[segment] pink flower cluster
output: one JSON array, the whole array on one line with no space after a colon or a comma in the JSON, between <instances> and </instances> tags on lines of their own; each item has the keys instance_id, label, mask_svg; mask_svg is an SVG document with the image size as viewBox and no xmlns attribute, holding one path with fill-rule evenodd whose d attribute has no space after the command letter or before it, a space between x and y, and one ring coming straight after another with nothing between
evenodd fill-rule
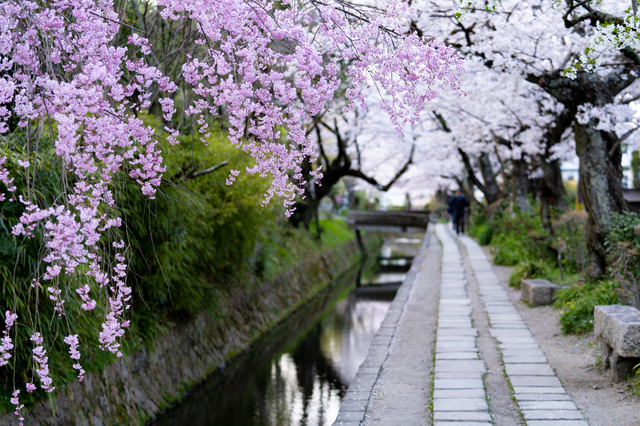
<instances>
[{"instance_id":1,"label":"pink flower cluster","mask_svg":"<svg viewBox=\"0 0 640 426\"><path fill-rule=\"evenodd\" d=\"M279 7L271 0L202 2L198 0L159 0L163 16L171 20L187 16L198 23L203 45L209 46L206 57L191 58L183 67L183 75L198 96L186 113L197 115L203 133L207 133L206 114L217 115L220 105L225 108L230 124L229 136L231 141L256 160L255 166L247 168L247 172L272 177L272 184L266 195L266 203L275 195L283 197L290 215L296 194L302 194L303 179L300 165L305 158L316 159L316 146L306 135L305 124L322 111L340 88L339 67L345 67L350 80L346 94L352 109L356 100L364 104L363 89L375 83L385 95L385 107L399 131L406 124L416 122L427 101L436 96L436 88L448 86L459 92L459 84L456 74L462 70L462 60L455 50L438 41L425 42L413 34L408 35L400 16L411 12L402 2L393 2L384 13L348 13L342 1L313 2L313 8L288 1L282 2L289 7ZM228 178L229 185L235 180L239 171L233 170ZM287 139L282 136L285 128Z\"/></svg>"},{"instance_id":2,"label":"pink flower cluster","mask_svg":"<svg viewBox=\"0 0 640 426\"><path fill-rule=\"evenodd\" d=\"M49 392L53 392L56 388L52 386L53 380L49 376L48 358L46 355L46 351L43 346L43 338L40 333L36 332L31 336L30 340L33 341L36 346L33 350L33 358L37 364L36 372L40 379L41 384L41 388Z\"/></svg>"},{"instance_id":3,"label":"pink flower cluster","mask_svg":"<svg viewBox=\"0 0 640 426\"><path fill-rule=\"evenodd\" d=\"M18 125L26 130L49 119L55 122L54 148L69 176L63 180L70 183L57 205L44 207L33 199L19 198L26 209L12 233L32 239L37 231L45 238L45 273L34 278L34 283L51 282L46 288L59 316L64 315L64 295L75 294L62 288L63 282L78 283L82 280L61 280L62 276L75 274L78 268L113 293L108 305L101 342L107 349L118 353L116 340L123 335L121 329L129 323L122 318L132 291L123 283L127 268L120 254L115 269L110 272L108 259L99 247L99 240L108 230L121 225L112 189L116 174L125 171L140 185L143 193L152 199L165 169L154 131L137 116L149 106L152 86L162 92L160 104L165 119L170 120L175 110L170 94L178 88L157 69L146 64L145 58L150 52L150 42L137 35L130 36L128 45L119 46L114 43L121 28L112 0L54 0L46 2L27 0L9 0L0 3L0 134L9 132L9 118L18 120ZM53 391L46 353L40 332L31 337L36 346L32 353L43 390ZM96 301L89 296L89 285L79 284L75 291L82 301L83 310L90 311L96 307ZM16 190L5 166L6 158L0 156L0 181L11 191ZM13 344L7 334L0 349L5 363ZM176 132L167 126L169 143L176 143ZM32 167L28 159L18 161L30 175ZM72 360L77 353L77 343L70 340ZM74 366L82 379L84 371L76 362Z\"/></svg>"},{"instance_id":4,"label":"pink flower cluster","mask_svg":"<svg viewBox=\"0 0 640 426\"><path fill-rule=\"evenodd\" d=\"M124 335L124 328L128 327L129 321L123 319L124 312L131 306L127 304L130 300L132 296L130 287L126 286L125 280L127 267L124 256L118 253L115 256L118 263L114 268L115 275L111 279L113 283L110 287L111 295L109 299L109 312L106 320L102 325L103 329L100 333L99 340L102 348L114 353L118 357L122 356L118 339ZM124 246L124 241L119 243L114 243L115 248L120 248Z\"/></svg>"},{"instance_id":5,"label":"pink flower cluster","mask_svg":"<svg viewBox=\"0 0 640 426\"><path fill-rule=\"evenodd\" d=\"M78 335L69 335L64 338L64 342L70 346L69 350L70 358L77 361L80 359L81 355L78 349L79 344ZM74 369L78 370L78 378L81 383L84 377L85 371L79 362L72 365Z\"/></svg>"},{"instance_id":6,"label":"pink flower cluster","mask_svg":"<svg viewBox=\"0 0 640 426\"><path fill-rule=\"evenodd\" d=\"M11 357L10 351L14 348L13 342L9 334L11 328L19 316L9 311L5 311L5 328L3 331L3 336L1 340L0 349L0 366L6 365Z\"/></svg>"},{"instance_id":7,"label":"pink flower cluster","mask_svg":"<svg viewBox=\"0 0 640 426\"><path fill-rule=\"evenodd\" d=\"M24 407L24 405L20 403L19 398L20 390L15 390L12 394L12 398L10 398L10 403L15 406L14 414L18 417L18 421L20 426L23 426L24 417L22 415L21 411Z\"/></svg>"}]
</instances>

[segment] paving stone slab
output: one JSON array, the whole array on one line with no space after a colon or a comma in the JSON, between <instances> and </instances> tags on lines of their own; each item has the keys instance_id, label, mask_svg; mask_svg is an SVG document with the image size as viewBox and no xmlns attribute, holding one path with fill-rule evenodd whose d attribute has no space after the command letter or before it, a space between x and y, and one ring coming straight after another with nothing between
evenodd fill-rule
<instances>
[{"instance_id":1,"label":"paving stone slab","mask_svg":"<svg viewBox=\"0 0 640 426\"><path fill-rule=\"evenodd\" d=\"M498 313L492 313L494 314L489 313L489 319L493 321L516 321L521 322L523 318L519 316L521 315L510 314Z\"/></svg>"},{"instance_id":2,"label":"paving stone slab","mask_svg":"<svg viewBox=\"0 0 640 426\"><path fill-rule=\"evenodd\" d=\"M444 290L440 292L442 296L453 297L458 297L462 298L467 296L467 292L465 290L461 289L452 289L448 290Z\"/></svg>"},{"instance_id":3,"label":"paving stone slab","mask_svg":"<svg viewBox=\"0 0 640 426\"><path fill-rule=\"evenodd\" d=\"M564 387L542 387L520 386L513 386L514 391L517 399L518 394L566 394Z\"/></svg>"},{"instance_id":4,"label":"paving stone slab","mask_svg":"<svg viewBox=\"0 0 640 426\"><path fill-rule=\"evenodd\" d=\"M490 335L498 340L508 338L534 338L529 330L524 330L510 331L491 329L490 331Z\"/></svg>"},{"instance_id":5,"label":"paving stone slab","mask_svg":"<svg viewBox=\"0 0 640 426\"><path fill-rule=\"evenodd\" d=\"M508 324L500 325L501 324L496 325L492 324L492 327L496 328L505 329L527 329L527 326L523 324L519 325L506 325Z\"/></svg>"},{"instance_id":6,"label":"paving stone slab","mask_svg":"<svg viewBox=\"0 0 640 426\"><path fill-rule=\"evenodd\" d=\"M535 376L556 376L553 370L549 364L506 364L505 369L508 376L528 376L526 375Z\"/></svg>"},{"instance_id":7,"label":"paving stone slab","mask_svg":"<svg viewBox=\"0 0 640 426\"><path fill-rule=\"evenodd\" d=\"M584 418L580 412L576 410L522 410L522 413L526 421L531 420L583 420Z\"/></svg>"},{"instance_id":8,"label":"paving stone slab","mask_svg":"<svg viewBox=\"0 0 640 426\"><path fill-rule=\"evenodd\" d=\"M454 361L436 360L435 367L435 373L454 372L469 372L486 373L486 367L484 361L478 360Z\"/></svg>"},{"instance_id":9,"label":"paving stone slab","mask_svg":"<svg viewBox=\"0 0 640 426\"><path fill-rule=\"evenodd\" d=\"M438 314L438 318L439 322L444 321L464 321L470 319L472 311L469 307L468 309L460 309L454 310L452 309L448 310L442 309Z\"/></svg>"},{"instance_id":10,"label":"paving stone slab","mask_svg":"<svg viewBox=\"0 0 640 426\"><path fill-rule=\"evenodd\" d=\"M461 349L472 348L476 348L475 338L471 337L463 340L458 340L450 341L446 340L442 341L436 341L436 351L438 348L443 349L447 348L449 349L453 348L455 349L459 348Z\"/></svg>"},{"instance_id":11,"label":"paving stone slab","mask_svg":"<svg viewBox=\"0 0 640 426\"><path fill-rule=\"evenodd\" d=\"M441 298L439 302L440 305L470 305L472 301L468 298L462 299L453 299Z\"/></svg>"},{"instance_id":12,"label":"paving stone slab","mask_svg":"<svg viewBox=\"0 0 640 426\"><path fill-rule=\"evenodd\" d=\"M436 379L482 379L483 373L467 372L451 372L437 373L436 371L435 376Z\"/></svg>"},{"instance_id":13,"label":"paving stone slab","mask_svg":"<svg viewBox=\"0 0 640 426\"><path fill-rule=\"evenodd\" d=\"M543 394L545 393L539 394L530 394L516 393L515 397L518 402L523 401L570 401L571 399L569 395L565 394L557 394L551 393Z\"/></svg>"},{"instance_id":14,"label":"paving stone slab","mask_svg":"<svg viewBox=\"0 0 640 426\"><path fill-rule=\"evenodd\" d=\"M440 353L455 352L468 352L477 353L478 349L475 345L473 346L441 346L447 343L454 343L452 342L438 342L436 348L436 354Z\"/></svg>"},{"instance_id":15,"label":"paving stone slab","mask_svg":"<svg viewBox=\"0 0 640 426\"><path fill-rule=\"evenodd\" d=\"M484 389L457 389L453 390L445 389L434 389L434 399L451 398L485 398L485 394Z\"/></svg>"},{"instance_id":16,"label":"paving stone slab","mask_svg":"<svg viewBox=\"0 0 640 426\"><path fill-rule=\"evenodd\" d=\"M471 336L476 337L478 334L477 330L473 329L463 328L459 329L454 329L438 330L436 334L437 338L441 337L445 335L450 336Z\"/></svg>"},{"instance_id":17,"label":"paving stone slab","mask_svg":"<svg viewBox=\"0 0 640 426\"><path fill-rule=\"evenodd\" d=\"M441 352L436 354L436 360L460 360L479 359L478 352Z\"/></svg>"},{"instance_id":18,"label":"paving stone slab","mask_svg":"<svg viewBox=\"0 0 640 426\"><path fill-rule=\"evenodd\" d=\"M465 340L470 339L474 341L475 341L476 336L471 335L471 336L452 335L446 334L448 333L444 333L440 335L437 335L437 341L445 342L456 341L461 341L461 339Z\"/></svg>"},{"instance_id":19,"label":"paving stone slab","mask_svg":"<svg viewBox=\"0 0 640 426\"><path fill-rule=\"evenodd\" d=\"M493 318L489 317L489 322L491 322L491 325L498 325L496 324L505 325L523 325L524 323L525 322L520 319L514 319L510 320L510 319L497 318Z\"/></svg>"},{"instance_id":20,"label":"paving stone slab","mask_svg":"<svg viewBox=\"0 0 640 426\"><path fill-rule=\"evenodd\" d=\"M545 364L548 362L545 356L523 356L521 357L503 357L503 362L506 364Z\"/></svg>"},{"instance_id":21,"label":"paving stone slab","mask_svg":"<svg viewBox=\"0 0 640 426\"><path fill-rule=\"evenodd\" d=\"M488 406L485 398L446 398L444 399L434 399L434 412L445 411L488 411Z\"/></svg>"},{"instance_id":22,"label":"paving stone slab","mask_svg":"<svg viewBox=\"0 0 640 426\"><path fill-rule=\"evenodd\" d=\"M440 328L461 328L465 327L472 328L470 320L465 321L455 320L457 321L446 320L442 320L444 321L439 321L438 326Z\"/></svg>"},{"instance_id":23,"label":"paving stone slab","mask_svg":"<svg viewBox=\"0 0 640 426\"><path fill-rule=\"evenodd\" d=\"M442 411L438 412L434 412L434 421L450 420L454 420L461 421L459 420L474 421L491 421L491 418L488 412L447 412Z\"/></svg>"},{"instance_id":24,"label":"paving stone slab","mask_svg":"<svg viewBox=\"0 0 640 426\"><path fill-rule=\"evenodd\" d=\"M548 421L542 420L540 421L538 420L528 421L527 424L529 426L589 426L586 421L566 420L554 420Z\"/></svg>"},{"instance_id":25,"label":"paving stone slab","mask_svg":"<svg viewBox=\"0 0 640 426\"><path fill-rule=\"evenodd\" d=\"M539 349L539 346L535 343L531 344L515 343L502 343L498 346L503 350L530 350Z\"/></svg>"},{"instance_id":26,"label":"paving stone slab","mask_svg":"<svg viewBox=\"0 0 640 426\"><path fill-rule=\"evenodd\" d=\"M577 408L572 401L520 401L518 404L521 410L577 410Z\"/></svg>"},{"instance_id":27,"label":"paving stone slab","mask_svg":"<svg viewBox=\"0 0 640 426\"><path fill-rule=\"evenodd\" d=\"M492 424L493 423L485 422L473 422L459 421L461 422L455 421L447 421L443 422L437 421L434 424L434 426L491 426Z\"/></svg>"},{"instance_id":28,"label":"paving stone slab","mask_svg":"<svg viewBox=\"0 0 640 426\"><path fill-rule=\"evenodd\" d=\"M438 317L439 321L454 320L462 320L470 318L471 313L471 309L464 311L450 311L442 310L438 313Z\"/></svg>"},{"instance_id":29,"label":"paving stone slab","mask_svg":"<svg viewBox=\"0 0 640 426\"><path fill-rule=\"evenodd\" d=\"M525 323L521 320L516 321L514 320L493 320L489 317L489 322L491 323L491 327L496 329L499 325L503 328L521 328L521 326L525 326L526 329L526 327Z\"/></svg>"},{"instance_id":30,"label":"paving stone slab","mask_svg":"<svg viewBox=\"0 0 640 426\"><path fill-rule=\"evenodd\" d=\"M502 350L502 354L504 358L509 357L517 357L534 356L538 357L540 356L544 356L544 354L539 348L534 350L528 349L521 350L519 349L514 349Z\"/></svg>"},{"instance_id":31,"label":"paving stone slab","mask_svg":"<svg viewBox=\"0 0 640 426\"><path fill-rule=\"evenodd\" d=\"M434 379L434 389L484 389L483 381L480 379Z\"/></svg>"},{"instance_id":32,"label":"paving stone slab","mask_svg":"<svg viewBox=\"0 0 640 426\"><path fill-rule=\"evenodd\" d=\"M562 388L562 385L557 377L533 376L510 376L509 379L513 387L558 387Z\"/></svg>"},{"instance_id":33,"label":"paving stone slab","mask_svg":"<svg viewBox=\"0 0 640 426\"><path fill-rule=\"evenodd\" d=\"M506 337L504 336L497 339L500 344L504 346L518 346L528 347L537 346L537 343L533 337Z\"/></svg>"}]
</instances>

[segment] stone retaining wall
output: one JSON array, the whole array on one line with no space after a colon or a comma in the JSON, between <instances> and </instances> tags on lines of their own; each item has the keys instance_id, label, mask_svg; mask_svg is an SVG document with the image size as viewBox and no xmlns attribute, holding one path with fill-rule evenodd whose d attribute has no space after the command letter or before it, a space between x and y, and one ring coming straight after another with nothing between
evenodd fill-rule
<instances>
[{"instance_id":1,"label":"stone retaining wall","mask_svg":"<svg viewBox=\"0 0 640 426\"><path fill-rule=\"evenodd\" d=\"M87 373L83 383L74 381L58 394L53 402L41 402L26 413L25 425L128 425L143 424L183 396L188 390L224 365L230 359L247 348L254 341L358 262L360 254L356 241L352 241L301 262L269 282L262 283L253 291L238 289L231 294L225 311L216 313L215 319L203 313L190 323L178 326L156 341L153 348L128 355L99 373ZM17 425L17 420L12 413L0 415L0 425ZM375 248L381 244L379 236L369 235L364 244L370 248ZM51 406L55 404L55 419Z\"/></svg>"}]
</instances>

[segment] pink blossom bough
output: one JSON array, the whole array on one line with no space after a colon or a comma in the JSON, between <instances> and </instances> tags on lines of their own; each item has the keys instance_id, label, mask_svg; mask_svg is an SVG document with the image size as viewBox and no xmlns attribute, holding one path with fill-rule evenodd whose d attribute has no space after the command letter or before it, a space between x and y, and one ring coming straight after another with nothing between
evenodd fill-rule
<instances>
[{"instance_id":1,"label":"pink blossom bough","mask_svg":"<svg viewBox=\"0 0 640 426\"><path fill-rule=\"evenodd\" d=\"M165 169L156 133L139 116L150 106L152 88L163 93L159 100L169 144L177 144L177 131L171 126L177 85L146 61L153 53L148 34L122 23L112 0L11 0L0 3L0 135L8 135L11 119L26 131L44 123L49 127L55 151L69 177L65 192L54 205L43 206L29 193L18 198L13 180L5 166L6 155L0 155L0 180L8 189L0 198L24 205L24 212L12 233L25 238L44 236L43 273L34 277L32 286L45 289L59 319L65 317L65 297L77 297L83 310L105 317L99 337L100 347L121 357L120 339L129 323L125 318L132 294L127 282L126 243L116 240L105 250L98 241L121 224L113 190L115 174L125 172L140 185L142 193L153 199ZM325 109L339 90L345 90L349 110L358 104L366 107L364 93L373 86L383 96L383 106L398 130L416 122L427 101L435 97L437 90L445 87L459 93L457 75L461 70L461 60L455 51L436 39L426 42L408 31L404 18L412 13L404 2L390 2L382 9L357 7L342 1L283 1L278 4L265 0L158 0L159 12L165 20L190 19L198 33L196 55L185 54L182 74L196 98L184 110L194 116L202 134L207 135L206 117L224 108L228 116L230 141L256 160L246 171L272 178L264 203L275 195L282 198L289 215L293 210L294 196L302 194L303 180L300 166L304 159L317 157L315 145L306 137L304 123ZM44 391L54 390L43 338L47 321L19 322L11 308L5 315L5 328L0 349L0 364L7 364L14 348L10 329L16 324L28 328L33 344L33 367ZM70 333L63 338L80 381L83 377L78 336ZM97 283L104 295L92 295L87 284L71 288L62 277L84 274ZM36 166L36 152L25 149L18 163L29 171ZM21 418L20 390L15 389L11 400ZM125 44L118 44L120 30L129 33ZM232 183L240 171L232 170L227 183ZM28 382L27 392L37 387Z\"/></svg>"}]
</instances>

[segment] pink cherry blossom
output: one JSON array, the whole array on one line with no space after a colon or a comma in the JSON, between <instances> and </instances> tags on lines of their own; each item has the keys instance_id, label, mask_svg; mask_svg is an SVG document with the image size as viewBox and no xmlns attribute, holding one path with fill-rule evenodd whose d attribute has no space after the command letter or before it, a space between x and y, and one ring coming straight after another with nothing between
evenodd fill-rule
<instances>
[{"instance_id":1,"label":"pink cherry blossom","mask_svg":"<svg viewBox=\"0 0 640 426\"><path fill-rule=\"evenodd\" d=\"M209 117L223 110L228 120L228 137L232 144L256 161L243 171L272 179L264 203L281 196L288 214L292 214L294 197L303 194L302 162L317 158L316 145L306 134L305 123L330 108L335 98L346 95L346 111L367 107L366 92L373 87L383 98L382 108L399 134L405 124L415 124L426 106L443 88L460 95L458 75L462 70L462 60L455 50L436 39L425 41L410 31L405 18L414 12L403 2L391 1L385 9L364 9L359 17L345 12L340 1L294 3L290 2L227 0L158 0L157 5L163 20L187 19L195 24L197 53L185 54L180 77L191 91L187 101L178 103L173 99L179 86L149 62L155 49L146 32L121 23L113 0L7 0L0 3L0 136L8 135L14 122L21 133L43 123L56 123L51 135L52 148L64 171L65 193L48 204L28 192L15 197L16 186L6 164L15 160L28 176L36 176L37 153L17 158L0 153L0 179L12 201L20 203L24 211L10 232L23 239L43 238L42 271L32 277L33 289L46 288L45 303L52 303L58 318L65 318L66 298L79 298L84 315L104 315L98 343L102 349L122 357L121 339L130 322L126 317L133 291L127 284L127 245L118 239L108 250L101 243L123 224L114 192L116 177L125 172L148 198L155 198L165 170L158 133L141 119L151 106L156 90L167 143L177 144L178 133L171 124L179 104L183 113L193 117L206 144ZM31 335L36 373L44 390L53 390L42 330ZM8 333L16 318L7 311L0 353L0 365L7 365L14 344ZM83 378L77 335L69 335L64 340L69 346L73 366ZM238 167L227 177L230 185L241 175ZM312 175L318 184L322 176L318 169Z\"/></svg>"}]
</instances>

